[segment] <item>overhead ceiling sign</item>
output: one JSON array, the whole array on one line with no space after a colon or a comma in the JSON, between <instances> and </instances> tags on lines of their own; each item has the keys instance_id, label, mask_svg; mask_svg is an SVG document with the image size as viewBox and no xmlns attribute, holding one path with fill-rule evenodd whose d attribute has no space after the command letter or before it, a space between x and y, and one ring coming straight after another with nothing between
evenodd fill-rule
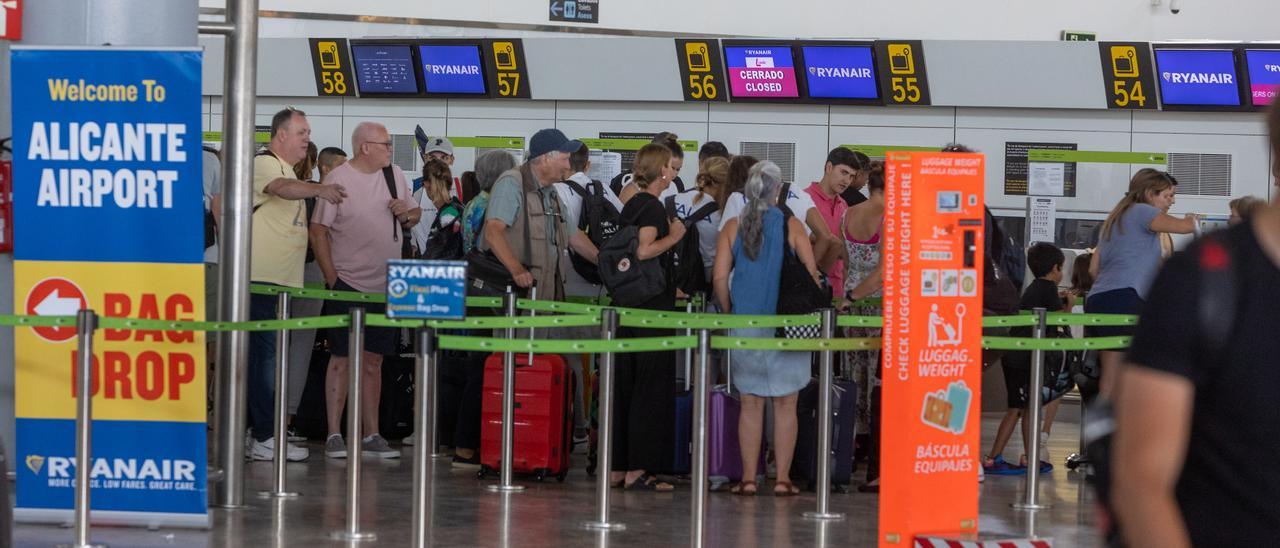
<instances>
[{"instance_id":1,"label":"overhead ceiling sign","mask_svg":"<svg viewBox=\"0 0 1280 548\"><path fill-rule=\"evenodd\" d=\"M21 39L22 35L22 20L23 4L24 0L0 0L0 40L11 40L16 41Z\"/></svg>"},{"instance_id":2,"label":"overhead ceiling sign","mask_svg":"<svg viewBox=\"0 0 1280 548\"><path fill-rule=\"evenodd\" d=\"M550 0L549 9L550 21L585 23L599 23L599 17L598 9L599 0Z\"/></svg>"}]
</instances>

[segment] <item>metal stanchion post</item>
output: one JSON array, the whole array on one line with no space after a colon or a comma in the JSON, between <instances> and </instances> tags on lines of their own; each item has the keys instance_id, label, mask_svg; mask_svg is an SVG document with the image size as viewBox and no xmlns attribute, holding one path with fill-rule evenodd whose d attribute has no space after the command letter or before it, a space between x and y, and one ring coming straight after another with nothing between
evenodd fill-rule
<instances>
[{"instance_id":1,"label":"metal stanchion post","mask_svg":"<svg viewBox=\"0 0 1280 548\"><path fill-rule=\"evenodd\" d=\"M691 375L693 355L693 349L684 349L684 388L686 391L690 390L691 384ZM694 297L690 296L687 301L686 306L686 314L692 314L694 310ZM693 328L687 328L684 334L686 336L693 336Z\"/></svg>"},{"instance_id":2,"label":"metal stanchion post","mask_svg":"<svg viewBox=\"0 0 1280 548\"><path fill-rule=\"evenodd\" d=\"M692 494L691 517L691 546L699 548L705 545L707 502L709 491L708 480L708 397L710 389L710 331L702 328L698 333L698 350L697 363L694 369L694 378L692 398L693 418L691 469L691 486Z\"/></svg>"},{"instance_id":3,"label":"metal stanchion post","mask_svg":"<svg viewBox=\"0 0 1280 548\"><path fill-rule=\"evenodd\" d=\"M1046 509L1051 505L1039 503L1039 467L1040 457L1039 434L1041 426L1041 395L1043 383L1044 351L1038 348L1032 349L1032 355L1027 407L1023 420L1030 425L1029 430L1027 453L1028 461L1024 502L1010 504L1015 509L1032 511ZM1033 337L1038 341L1044 339L1046 334L1046 308L1035 308L1033 312L1037 319Z\"/></svg>"},{"instance_id":4,"label":"metal stanchion post","mask_svg":"<svg viewBox=\"0 0 1280 548\"><path fill-rule=\"evenodd\" d=\"M290 350L290 335L288 329L281 329L277 336L274 414L275 412L273 479L272 490L259 492L259 496L265 498L296 498L300 493L286 491L285 468L288 447L287 418L288 373ZM291 313L291 295L285 291L278 295L277 313L280 320L289 320Z\"/></svg>"},{"instance_id":5,"label":"metal stanchion post","mask_svg":"<svg viewBox=\"0 0 1280 548\"><path fill-rule=\"evenodd\" d=\"M438 405L439 399L439 375L440 351L434 343L435 332L432 328L430 335L432 342L430 346L432 366L426 369L420 368L420 374L425 375L426 387L432 408L427 421L415 428L415 432L428 432L430 435L420 435L419 439L429 442L427 455L432 459L440 459L452 457L451 453L440 451L439 434L439 429L436 423L437 418L434 407ZM427 356L423 354L422 348L427 348L422 345L423 336L419 333L419 360L425 364L428 360ZM422 430L418 428L428 428L428 430ZM420 398L419 404L423 403Z\"/></svg>"},{"instance_id":6,"label":"metal stanchion post","mask_svg":"<svg viewBox=\"0 0 1280 548\"><path fill-rule=\"evenodd\" d=\"M435 388L429 384L434 384L439 363L435 340L434 328L424 326L416 330L417 338L417 371L415 392L417 396L415 411L415 431L421 433L425 439L435 439L435 408L437 404ZM412 546L424 548L429 545L432 513L432 501L430 497L429 485L433 482L431 463L434 444L430 446L420 443L414 447L412 517L413 521Z\"/></svg>"},{"instance_id":7,"label":"metal stanchion post","mask_svg":"<svg viewBox=\"0 0 1280 548\"><path fill-rule=\"evenodd\" d=\"M513 492L525 490L523 486L513 485L514 424L516 359L514 352L505 352L504 357L503 371L502 428L502 455L500 465L500 484L487 486L489 490L497 492ZM508 318L516 317L517 298L513 292L509 290L504 296L504 309ZM514 327L506 328L506 339L515 340L517 331Z\"/></svg>"},{"instance_id":8,"label":"metal stanchion post","mask_svg":"<svg viewBox=\"0 0 1280 548\"><path fill-rule=\"evenodd\" d=\"M93 467L91 463L92 424L93 364L93 339L97 324L97 315L91 310L80 310L77 315L77 333L76 432L76 452L74 510L74 524L75 540L72 548L84 548L106 546L90 542L90 473Z\"/></svg>"},{"instance_id":9,"label":"metal stanchion post","mask_svg":"<svg viewBox=\"0 0 1280 548\"><path fill-rule=\"evenodd\" d=\"M613 394L615 354L611 351L601 354L599 365L600 376L598 414L599 433L597 443L598 464L597 477L597 491L598 511L596 520L583 523L584 528L596 530L624 530L625 524L618 522L611 522L609 518L610 508L610 480L612 461ZM601 339L608 340L615 339L618 323L618 312L614 309L606 309L601 312Z\"/></svg>"},{"instance_id":10,"label":"metal stanchion post","mask_svg":"<svg viewBox=\"0 0 1280 548\"><path fill-rule=\"evenodd\" d=\"M350 541L376 540L376 533L360 531L360 500L361 492L360 481L363 437L361 431L362 414L361 409L362 374L365 318L365 310L361 307L354 307L350 310L349 343L349 388L346 408L347 414L347 488L346 529L330 534L335 539Z\"/></svg>"},{"instance_id":11,"label":"metal stanchion post","mask_svg":"<svg viewBox=\"0 0 1280 548\"><path fill-rule=\"evenodd\" d=\"M845 514L830 511L829 507L831 487L831 467L832 461L831 444L833 428L832 418L833 367L834 351L827 349L820 352L817 445L817 466L815 487L817 498L817 506L815 511L803 513L804 518L818 520L845 520ZM821 340L830 340L834 338L836 322L836 310L828 308L821 311Z\"/></svg>"}]
</instances>

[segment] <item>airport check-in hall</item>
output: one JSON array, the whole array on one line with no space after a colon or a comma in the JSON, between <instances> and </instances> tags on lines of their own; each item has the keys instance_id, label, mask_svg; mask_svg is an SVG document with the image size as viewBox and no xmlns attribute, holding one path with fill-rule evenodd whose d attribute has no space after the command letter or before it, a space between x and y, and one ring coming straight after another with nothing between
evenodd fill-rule
<instances>
[{"instance_id":1,"label":"airport check-in hall","mask_svg":"<svg viewBox=\"0 0 1280 548\"><path fill-rule=\"evenodd\" d=\"M408 3L385 0L1 0L0 5L0 463L0 546L555 546L932 547L1219 546L1280 543L1280 477L1268 467L1280 430L1274 411L1280 299L1280 46L1271 39L1280 6L1256 0L1088 0L1060 3L799 0L790 4L593 0Z\"/></svg>"}]
</instances>

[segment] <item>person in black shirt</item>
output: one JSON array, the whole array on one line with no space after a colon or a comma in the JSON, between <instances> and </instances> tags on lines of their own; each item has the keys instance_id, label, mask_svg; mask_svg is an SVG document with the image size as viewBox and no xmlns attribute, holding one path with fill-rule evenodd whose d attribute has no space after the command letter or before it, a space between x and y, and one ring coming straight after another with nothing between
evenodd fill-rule
<instances>
[{"instance_id":1,"label":"person in black shirt","mask_svg":"<svg viewBox=\"0 0 1280 548\"><path fill-rule=\"evenodd\" d=\"M1275 454L1280 453L1280 414L1275 411L1280 394L1280 260L1280 205L1279 201L1258 209L1249 221L1230 228L1224 237L1200 241L1169 259L1153 284L1119 380L1115 398L1117 427L1113 443L1111 502L1120 530L1129 546L1228 546L1280 544L1280 476L1274 469ZM1268 115L1273 175L1280 176L1280 110L1273 107ZM1210 337L1220 326L1210 322L1229 322L1222 337ZM1223 284L1210 281L1234 279L1234 290L1222 291Z\"/></svg>"},{"instance_id":2,"label":"person in black shirt","mask_svg":"<svg viewBox=\"0 0 1280 548\"><path fill-rule=\"evenodd\" d=\"M1029 443L1029 437L1033 426L1028 424L1024 417L1028 402L1028 393L1030 380L1031 352L1009 352L1001 358L1009 406L998 430L991 451L983 461L984 473L995 475L1015 475L1025 473L1025 453L1017 466L1003 460L1002 453L1017 423L1021 418L1024 449ZM1050 312L1063 311L1064 304L1057 285L1063 280L1064 254L1058 247L1047 243L1036 243L1027 252L1027 263L1035 278L1022 294L1020 308L1024 310L1043 308ZM1042 447L1046 443L1054 416L1060 400L1054 399L1045 406L1043 425L1039 432ZM1044 380L1056 379L1062 359L1055 364L1049 358L1052 354L1046 353ZM1011 337L1031 337L1030 327L1011 329ZM1041 472L1053 470L1046 452L1042 453Z\"/></svg>"},{"instance_id":3,"label":"person in black shirt","mask_svg":"<svg viewBox=\"0 0 1280 548\"><path fill-rule=\"evenodd\" d=\"M614 430L612 483L623 482L627 489L672 491L673 485L658 480L652 472L670 469L674 458L675 391L675 352L666 351L618 354L615 373ZM639 261L658 260L664 268L667 284L662 292L636 307L669 311L675 307L675 290L671 250L683 237L686 230L682 220L667 218L665 207L658 197L671 183L676 171L671 164L671 153L665 145L648 144L637 153L633 181L638 191L625 205L620 214L621 224L639 227L636 257ZM619 328L619 338L658 337L671 335L663 330Z\"/></svg>"}]
</instances>

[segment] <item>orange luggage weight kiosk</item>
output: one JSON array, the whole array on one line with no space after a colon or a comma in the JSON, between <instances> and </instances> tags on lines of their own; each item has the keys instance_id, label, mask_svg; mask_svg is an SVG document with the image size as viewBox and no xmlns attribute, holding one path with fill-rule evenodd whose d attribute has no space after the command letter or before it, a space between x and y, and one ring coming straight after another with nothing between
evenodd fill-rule
<instances>
[{"instance_id":1,"label":"orange luggage weight kiosk","mask_svg":"<svg viewBox=\"0 0 1280 548\"><path fill-rule=\"evenodd\" d=\"M980 464L981 339L984 220L984 157L979 154L920 152L891 152L887 153L884 265L881 492L879 525L879 546L911 546L918 535L976 535L978 512L978 468Z\"/></svg>"}]
</instances>

